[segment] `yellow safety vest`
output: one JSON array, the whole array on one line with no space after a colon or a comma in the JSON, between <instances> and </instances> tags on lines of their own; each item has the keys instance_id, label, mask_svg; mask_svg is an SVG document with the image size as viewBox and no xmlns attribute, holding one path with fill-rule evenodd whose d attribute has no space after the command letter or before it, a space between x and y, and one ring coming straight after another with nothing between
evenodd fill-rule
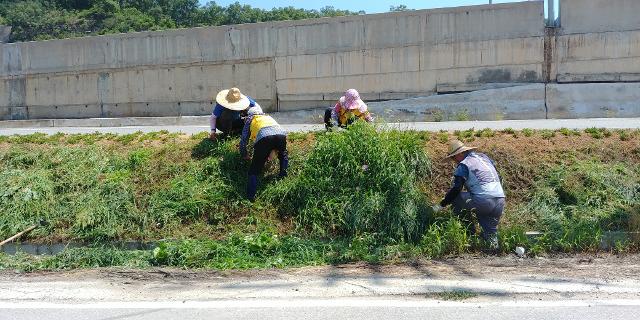
<instances>
[{"instance_id":1,"label":"yellow safety vest","mask_svg":"<svg viewBox=\"0 0 640 320\"><path fill-rule=\"evenodd\" d=\"M251 140L255 140L258 133L262 128L274 126L278 126L278 123L271 117L267 115L255 115L252 120L250 127L251 136L250 137Z\"/></svg>"},{"instance_id":2,"label":"yellow safety vest","mask_svg":"<svg viewBox=\"0 0 640 320\"><path fill-rule=\"evenodd\" d=\"M343 107L341 107L338 113L338 115L339 121L341 125L347 125L349 120L355 118L359 118L364 119L368 113L368 112L362 113L359 109L349 110Z\"/></svg>"}]
</instances>

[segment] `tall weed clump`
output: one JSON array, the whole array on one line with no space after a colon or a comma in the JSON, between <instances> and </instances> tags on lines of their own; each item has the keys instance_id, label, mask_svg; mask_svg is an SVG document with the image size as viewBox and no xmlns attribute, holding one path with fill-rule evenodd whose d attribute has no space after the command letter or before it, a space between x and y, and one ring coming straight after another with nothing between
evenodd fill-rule
<instances>
[{"instance_id":1,"label":"tall weed clump","mask_svg":"<svg viewBox=\"0 0 640 320\"><path fill-rule=\"evenodd\" d=\"M35 229L34 234L44 234L55 230L74 234L75 238L97 240L116 237L120 233L137 230L143 226L139 212L134 204L133 187L126 161L120 158L108 156L103 150L93 147L82 148L70 147L57 147L46 150L33 150L20 146L10 149L0 156L2 162L0 177L0 210L4 213L0 218L0 235L10 235L42 219L50 223L48 227Z\"/></svg>"},{"instance_id":2,"label":"tall weed clump","mask_svg":"<svg viewBox=\"0 0 640 320\"><path fill-rule=\"evenodd\" d=\"M430 170L430 161L423 149L422 141L416 135L398 131L377 131L376 126L358 121L347 129L319 135L313 149L309 154L298 175L291 177L268 192L271 199L278 202L282 214L294 216L298 224L302 228L323 236L338 236L351 237L364 233L373 233L390 239L415 240L419 238L420 228L418 218L421 212L425 212L425 203L416 182L425 177Z\"/></svg>"},{"instance_id":3,"label":"tall weed clump","mask_svg":"<svg viewBox=\"0 0 640 320\"><path fill-rule=\"evenodd\" d=\"M546 178L539 182L524 210L521 214L534 214L536 221L536 227L540 230L545 231L546 235L539 242L538 246L544 246L543 250L584 251L597 249L603 232L629 230L630 226L630 220L640 204L640 178L638 170L634 170L627 165L617 164L608 164L591 161L580 161L570 165L561 165L551 169Z\"/></svg>"},{"instance_id":4,"label":"tall weed clump","mask_svg":"<svg viewBox=\"0 0 640 320\"><path fill-rule=\"evenodd\" d=\"M160 147L147 147L143 145L134 145L124 149L82 144L74 145L62 144L37 148L32 145L16 145L0 150L0 213L0 238L6 238L41 220L48 221L48 226L36 228L30 235L36 237L48 237L52 239L71 239L95 242L117 239L157 237L185 224L200 221L216 224L223 223L230 213L239 211L245 180L247 163L241 161L233 140L214 143L207 140L192 148L181 148L175 143L168 143ZM193 152L191 157L179 158L179 153Z\"/></svg>"}]
</instances>

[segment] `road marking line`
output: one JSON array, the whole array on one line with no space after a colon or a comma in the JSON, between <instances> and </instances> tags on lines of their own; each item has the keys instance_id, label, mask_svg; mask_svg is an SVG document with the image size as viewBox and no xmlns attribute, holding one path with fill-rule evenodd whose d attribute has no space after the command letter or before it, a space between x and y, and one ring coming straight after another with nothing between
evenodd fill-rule
<instances>
[{"instance_id":1,"label":"road marking line","mask_svg":"<svg viewBox=\"0 0 640 320\"><path fill-rule=\"evenodd\" d=\"M368 308L443 308L458 307L473 308L497 306L515 308L578 307L617 306L640 306L640 300L633 299L595 300L540 301L536 300L511 301L478 303L472 302L426 300L422 301L412 300L388 299L298 299L294 300L231 300L209 301L184 301L124 302L69 303L31 302L0 302L0 309L225 309L229 308L236 309L250 309L263 308L270 309L293 308L353 307Z\"/></svg>"}]
</instances>

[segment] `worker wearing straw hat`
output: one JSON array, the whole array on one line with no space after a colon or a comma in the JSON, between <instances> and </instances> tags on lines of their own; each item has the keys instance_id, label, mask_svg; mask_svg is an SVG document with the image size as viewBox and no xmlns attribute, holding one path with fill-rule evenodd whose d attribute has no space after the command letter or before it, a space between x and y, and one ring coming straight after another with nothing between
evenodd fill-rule
<instances>
[{"instance_id":1,"label":"worker wearing straw hat","mask_svg":"<svg viewBox=\"0 0 640 320\"><path fill-rule=\"evenodd\" d=\"M471 213L474 212L482 229L481 235L487 242L491 250L498 250L497 229L505 204L505 196L499 175L492 160L487 155L473 151L477 148L466 146L458 140L450 141L448 158L452 159L458 164L454 174L453 186L439 205L434 206L434 211L438 211L451 204L454 212L467 226L469 232L475 233L475 228L471 221ZM462 192L463 185L468 192Z\"/></svg>"},{"instance_id":2,"label":"worker wearing straw hat","mask_svg":"<svg viewBox=\"0 0 640 320\"><path fill-rule=\"evenodd\" d=\"M244 125L241 115L242 113L251 109L256 108L261 111L260 105L254 100L252 98L241 93L239 89L234 87L230 89L220 91L216 96L216 104L212 112L210 123L211 128L210 139L215 141L217 138L217 130L221 131L223 136L235 135L239 135Z\"/></svg>"},{"instance_id":3,"label":"worker wearing straw hat","mask_svg":"<svg viewBox=\"0 0 640 320\"><path fill-rule=\"evenodd\" d=\"M374 120L371 114L368 110L367 105L362 101L358 92L356 89L348 89L345 93L339 100L335 106L326 110L325 112L324 119L326 129L328 130L334 126L334 122L340 127L346 127L352 123L357 119L361 119L370 122Z\"/></svg>"}]
</instances>

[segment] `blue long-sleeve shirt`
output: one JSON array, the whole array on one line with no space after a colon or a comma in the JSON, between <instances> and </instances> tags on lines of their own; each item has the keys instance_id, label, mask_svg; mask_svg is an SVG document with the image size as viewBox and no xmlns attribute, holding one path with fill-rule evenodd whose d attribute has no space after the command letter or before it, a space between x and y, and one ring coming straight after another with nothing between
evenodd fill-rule
<instances>
[{"instance_id":1,"label":"blue long-sleeve shirt","mask_svg":"<svg viewBox=\"0 0 640 320\"><path fill-rule=\"evenodd\" d=\"M210 123L211 131L214 132L216 131L217 123L216 124L217 118L221 117L222 113L225 111L232 112L233 114L233 118L238 120L241 116L241 111L233 111L225 108L221 105L217 103L216 104L212 110L212 114L210 118ZM260 107L260 105L252 98L248 96L246 97L248 98L250 103L249 108L252 108L256 106Z\"/></svg>"}]
</instances>

